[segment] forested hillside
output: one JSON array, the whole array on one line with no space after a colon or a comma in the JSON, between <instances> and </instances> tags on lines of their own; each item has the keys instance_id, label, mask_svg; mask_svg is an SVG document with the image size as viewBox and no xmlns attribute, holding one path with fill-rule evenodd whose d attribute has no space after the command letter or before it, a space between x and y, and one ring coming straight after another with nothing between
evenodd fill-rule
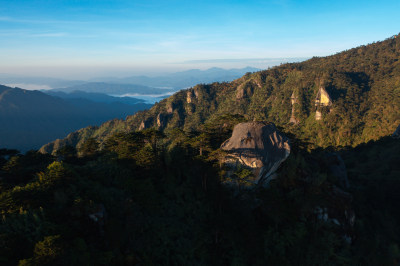
<instances>
[{"instance_id":1,"label":"forested hillside","mask_svg":"<svg viewBox=\"0 0 400 266\"><path fill-rule=\"evenodd\" d=\"M188 132L195 130L203 123L225 114L242 114L246 120L261 120L272 121L284 131L316 147L329 147L354 146L372 140L376 140L393 132L400 122L400 38L393 37L384 41L358 47L330 56L320 58L316 57L304 62L283 65L267 70L247 74L241 78L229 83L201 84L187 90L181 91L162 101L149 110L127 118L125 122L119 124L117 129L108 123L101 126L96 130L84 130L77 134L85 137L58 141L56 148L65 144L80 146L86 138L95 137L102 143L112 134L117 131L128 131L153 127L167 131L178 127ZM321 87L330 95L331 102L329 106L315 106L315 99ZM53 144L43 147L42 151L53 152ZM316 120L316 111L321 112L322 120ZM293 114L298 123L290 123ZM293 105L291 97L296 98Z\"/></svg>"}]
</instances>

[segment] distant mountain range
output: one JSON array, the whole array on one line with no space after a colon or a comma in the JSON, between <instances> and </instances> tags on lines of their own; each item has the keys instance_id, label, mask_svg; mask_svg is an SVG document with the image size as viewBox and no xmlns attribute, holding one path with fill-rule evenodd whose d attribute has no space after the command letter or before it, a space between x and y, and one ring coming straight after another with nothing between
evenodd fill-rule
<instances>
[{"instance_id":1,"label":"distant mountain range","mask_svg":"<svg viewBox=\"0 0 400 266\"><path fill-rule=\"evenodd\" d=\"M52 88L65 87L72 86L85 83L87 81L77 80L69 80L56 78L44 77L36 77L22 76L12 75L1 73L0 74L0 84L14 84L30 86L30 85L41 86Z\"/></svg>"},{"instance_id":2,"label":"distant mountain range","mask_svg":"<svg viewBox=\"0 0 400 266\"><path fill-rule=\"evenodd\" d=\"M91 81L103 82L107 82L127 84L139 84L152 87L171 88L179 89L186 88L202 83L223 82L227 82L232 81L244 75L245 73L259 71L260 69L249 67L238 69L224 69L216 67L204 70L195 69L158 76L153 77L145 76L134 76L123 78L96 78Z\"/></svg>"},{"instance_id":3,"label":"distant mountain range","mask_svg":"<svg viewBox=\"0 0 400 266\"><path fill-rule=\"evenodd\" d=\"M140 100L131 98L117 98L105 95L76 92L70 94L51 92L54 96L51 96L39 91L32 91L9 87L0 85L0 148L14 148L24 151L31 149L37 149L42 145L56 138L63 138L67 133L89 125L97 125L108 120L116 118L123 118L136 112L152 106L144 103Z\"/></svg>"},{"instance_id":4,"label":"distant mountain range","mask_svg":"<svg viewBox=\"0 0 400 266\"><path fill-rule=\"evenodd\" d=\"M102 77L91 79L87 81L81 80L68 80L55 78L41 77L27 77L3 74L0 73L0 84L10 84L13 86L19 86L25 89L40 89L40 85L45 89L56 89L57 91L70 92L78 90L83 91L104 93L113 95L124 94L163 94L167 91L176 91L180 89L190 87L202 83L207 83L229 81L239 78L247 72L253 72L260 69L249 67L239 69L232 69L212 68L205 70L201 70L195 69L153 77L147 76L134 76L122 78L110 77L106 78Z\"/></svg>"},{"instance_id":5,"label":"distant mountain range","mask_svg":"<svg viewBox=\"0 0 400 266\"><path fill-rule=\"evenodd\" d=\"M111 95L138 94L151 95L165 94L164 93L172 91L171 89L167 90L163 89L149 87L144 85L126 84L117 84L101 82L91 82L87 83L81 84L63 88L57 88L53 91L58 91L70 93L76 91L80 91L92 93L101 93Z\"/></svg>"},{"instance_id":6,"label":"distant mountain range","mask_svg":"<svg viewBox=\"0 0 400 266\"><path fill-rule=\"evenodd\" d=\"M49 95L65 99L84 99L89 100L94 102L105 103L122 103L131 105L140 103L144 103L145 101L141 99L130 97L115 97L102 93L93 93L82 91L77 90L67 93L67 92L51 90L43 90L42 92Z\"/></svg>"}]
</instances>

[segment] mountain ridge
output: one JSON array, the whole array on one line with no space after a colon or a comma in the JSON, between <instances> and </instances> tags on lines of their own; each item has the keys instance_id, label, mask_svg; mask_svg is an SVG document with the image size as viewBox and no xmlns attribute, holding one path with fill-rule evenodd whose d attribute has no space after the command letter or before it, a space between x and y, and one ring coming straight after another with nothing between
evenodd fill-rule
<instances>
[{"instance_id":1,"label":"mountain ridge","mask_svg":"<svg viewBox=\"0 0 400 266\"><path fill-rule=\"evenodd\" d=\"M157 104L148 111L129 116L120 126L118 131L103 125L98 128L104 133L97 138L101 143L110 136L104 132L128 131L154 127L167 132L177 127L187 131L197 130L205 121L227 114L243 115L247 120L271 121L284 130L302 140L310 143L315 147L335 147L352 146L392 134L400 121L400 38L391 37L383 41L357 47L326 57L315 57L303 62L286 64L266 70L247 74L231 82L202 84L178 92ZM332 105L328 107L316 107L315 98L322 85L332 98ZM298 93L294 111L299 123L295 125L289 123L293 110L290 98L294 92ZM40 148L42 152L54 153L51 143ZM73 146L80 146L85 140L80 138ZM316 121L316 111L321 113L322 120Z\"/></svg>"},{"instance_id":2,"label":"mountain ridge","mask_svg":"<svg viewBox=\"0 0 400 266\"><path fill-rule=\"evenodd\" d=\"M3 126L0 130L0 148L16 148L24 151L32 149L36 149L48 142L58 137L66 136L68 132L73 131L88 125L99 124L113 118L117 117L122 118L138 110L142 110L151 106L138 100L136 104L130 105L117 102L104 103L91 101L87 99L63 99L45 94L39 91L24 90L19 88L13 88L5 86L0 86L0 122Z\"/></svg>"},{"instance_id":3,"label":"mountain ridge","mask_svg":"<svg viewBox=\"0 0 400 266\"><path fill-rule=\"evenodd\" d=\"M177 89L182 89L190 87L200 83L205 83L226 81L230 81L238 78L244 74L244 73L258 71L259 69L251 67L247 67L239 69L226 69L215 67L204 70L196 69L191 69L183 71L167 74L155 76L147 76L143 75L120 78L105 79L101 78L91 79L94 81L110 82L119 83L128 83L141 84L152 87L164 88L167 87Z\"/></svg>"},{"instance_id":4,"label":"mountain ridge","mask_svg":"<svg viewBox=\"0 0 400 266\"><path fill-rule=\"evenodd\" d=\"M43 93L53 96L66 99L84 99L89 100L95 102L109 103L118 102L129 104L131 105L144 102L144 100L131 97L116 97L110 96L106 94L100 93L93 93L81 91L76 90L68 93L60 91L48 90L44 90Z\"/></svg>"},{"instance_id":5,"label":"mountain ridge","mask_svg":"<svg viewBox=\"0 0 400 266\"><path fill-rule=\"evenodd\" d=\"M164 93L169 90L149 87L144 85L130 84L117 84L102 82L90 82L88 83L80 84L68 87L51 89L54 91L69 93L75 91L84 91L90 93L99 93L112 94L117 95L130 93L147 94L159 94Z\"/></svg>"}]
</instances>

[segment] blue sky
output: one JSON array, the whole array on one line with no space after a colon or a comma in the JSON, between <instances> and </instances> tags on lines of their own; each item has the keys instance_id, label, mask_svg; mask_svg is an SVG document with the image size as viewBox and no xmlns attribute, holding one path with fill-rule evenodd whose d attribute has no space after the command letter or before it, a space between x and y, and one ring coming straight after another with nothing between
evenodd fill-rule
<instances>
[{"instance_id":1,"label":"blue sky","mask_svg":"<svg viewBox=\"0 0 400 266\"><path fill-rule=\"evenodd\" d=\"M328 55L360 45L382 40L400 32L400 1L323 1L298 1L284 0L258 1L254 0L240 1L177 1L173 0L169 1L100 1L70 0L44 1L0 0L0 72L32 75L59 76L75 78L90 77L105 75L126 75L156 72L168 72L193 68L203 69L214 66L229 68L250 65L262 68L268 66L266 58L299 58Z\"/></svg>"}]
</instances>

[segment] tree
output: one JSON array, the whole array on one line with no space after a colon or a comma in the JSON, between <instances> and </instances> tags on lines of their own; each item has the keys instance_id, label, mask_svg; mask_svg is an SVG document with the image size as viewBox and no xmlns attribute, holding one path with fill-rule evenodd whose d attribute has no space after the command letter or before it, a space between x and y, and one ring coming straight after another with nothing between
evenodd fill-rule
<instances>
[{"instance_id":1,"label":"tree","mask_svg":"<svg viewBox=\"0 0 400 266\"><path fill-rule=\"evenodd\" d=\"M210 142L209 135L208 135L205 133L201 133L201 134L193 138L191 142L191 145L195 148L199 150L199 155L202 156L203 156L203 151L210 151Z\"/></svg>"},{"instance_id":2,"label":"tree","mask_svg":"<svg viewBox=\"0 0 400 266\"><path fill-rule=\"evenodd\" d=\"M65 145L67 146L64 146L58 150L57 149L56 155L59 157L61 157L61 160L70 160L77 157L77 152L76 148L70 145Z\"/></svg>"},{"instance_id":3,"label":"tree","mask_svg":"<svg viewBox=\"0 0 400 266\"><path fill-rule=\"evenodd\" d=\"M164 137L165 137L164 133L160 131L153 128L149 128L142 131L140 132L143 134L144 138L145 141L151 144L151 146L154 152L157 154L158 146L160 140Z\"/></svg>"},{"instance_id":4,"label":"tree","mask_svg":"<svg viewBox=\"0 0 400 266\"><path fill-rule=\"evenodd\" d=\"M79 149L80 154L83 156L92 156L96 154L99 148L99 144L95 138L89 138L83 143Z\"/></svg>"}]
</instances>

